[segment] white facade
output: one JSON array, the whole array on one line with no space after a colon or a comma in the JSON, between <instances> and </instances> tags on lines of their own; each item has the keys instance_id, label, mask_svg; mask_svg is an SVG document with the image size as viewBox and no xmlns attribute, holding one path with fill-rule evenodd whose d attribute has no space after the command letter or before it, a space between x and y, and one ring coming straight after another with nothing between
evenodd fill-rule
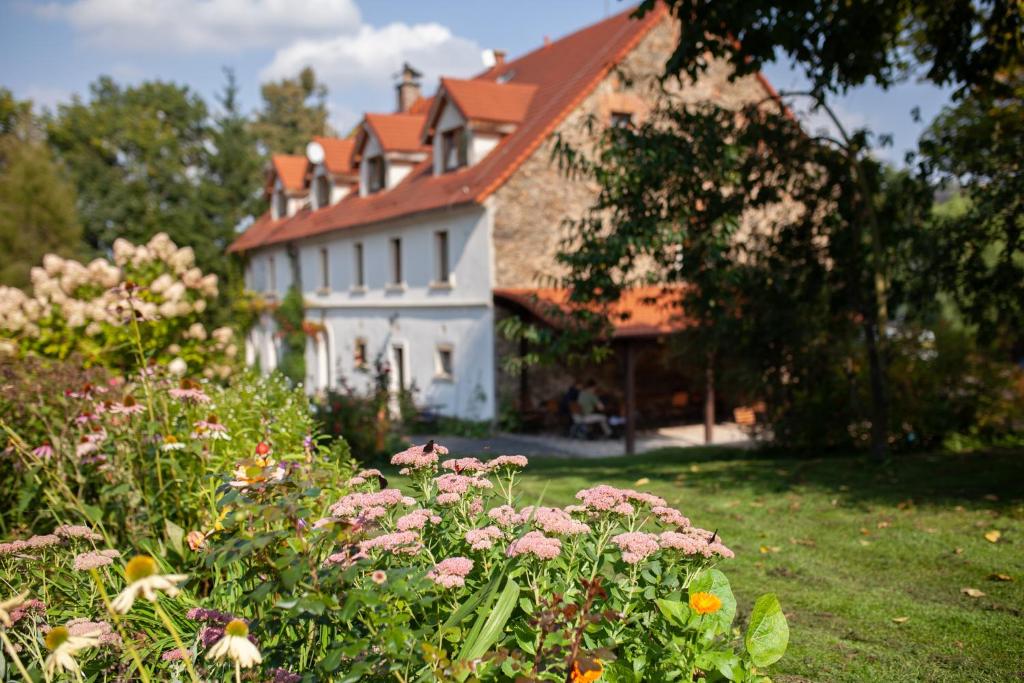
<instances>
[{"instance_id":1,"label":"white facade","mask_svg":"<svg viewBox=\"0 0 1024 683\"><path fill-rule=\"evenodd\" d=\"M400 376L418 404L437 413L475 420L491 420L496 415L494 314L492 301L491 204L487 203L418 215L365 227L340 230L299 241L291 247L297 259L308 321L319 323L324 330L308 341L306 352L306 386L310 392L345 385L364 390L372 379L371 371L356 364L357 346L365 350L365 358L370 368L378 358L389 364L392 387L397 389ZM247 284L252 290L281 299L291 284L290 252L282 246L253 251L247 266ZM265 315L250 335L247 351L265 371L276 367L276 358L268 357L281 348L274 340L272 319ZM400 280L395 282L395 239L400 245ZM362 253L363 285L358 284L357 253ZM439 267L446 262L449 270L446 283ZM447 259L435 252L447 244Z\"/></svg>"}]
</instances>

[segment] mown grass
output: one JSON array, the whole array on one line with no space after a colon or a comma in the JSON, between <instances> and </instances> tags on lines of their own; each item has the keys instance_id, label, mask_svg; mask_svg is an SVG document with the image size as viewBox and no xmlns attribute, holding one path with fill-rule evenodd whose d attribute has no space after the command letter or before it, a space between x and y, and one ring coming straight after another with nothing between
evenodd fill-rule
<instances>
[{"instance_id":1,"label":"mown grass","mask_svg":"<svg viewBox=\"0 0 1024 683\"><path fill-rule=\"evenodd\" d=\"M524 477L524 501L532 503L542 492L545 504L568 504L577 490L600 482L646 490L669 499L699 526L717 530L738 556L724 565L745 616L759 593L777 592L791 625L791 646L785 658L772 669L776 681L1024 681L1024 451L966 455L942 454L898 457L882 467L861 458L767 459L748 452L719 449L669 449L639 457L590 460L533 459ZM978 588L986 595L973 599L960 590ZM993 529L1002 533L996 544L983 537ZM992 574L1008 574L1012 582L989 579Z\"/></svg>"}]
</instances>

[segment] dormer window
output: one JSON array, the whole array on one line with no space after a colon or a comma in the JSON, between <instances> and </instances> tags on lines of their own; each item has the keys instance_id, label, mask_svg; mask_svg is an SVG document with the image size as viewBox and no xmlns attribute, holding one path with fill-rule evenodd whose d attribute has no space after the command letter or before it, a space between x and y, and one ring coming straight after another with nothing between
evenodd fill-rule
<instances>
[{"instance_id":1,"label":"dormer window","mask_svg":"<svg viewBox=\"0 0 1024 683\"><path fill-rule=\"evenodd\" d=\"M631 112L611 111L610 124L612 128L630 128L633 124L633 116Z\"/></svg>"},{"instance_id":2,"label":"dormer window","mask_svg":"<svg viewBox=\"0 0 1024 683\"><path fill-rule=\"evenodd\" d=\"M443 167L444 171L451 171L468 165L468 148L466 132L464 127L458 127L442 133L442 149Z\"/></svg>"},{"instance_id":3,"label":"dormer window","mask_svg":"<svg viewBox=\"0 0 1024 683\"><path fill-rule=\"evenodd\" d=\"M319 209L329 205L331 192L330 181L325 175L321 174L315 177L313 185L313 194L314 208Z\"/></svg>"},{"instance_id":4,"label":"dormer window","mask_svg":"<svg viewBox=\"0 0 1024 683\"><path fill-rule=\"evenodd\" d=\"M367 166L367 180L368 186L367 188L369 193L376 193L386 188L385 162L383 156L374 156L366 160Z\"/></svg>"},{"instance_id":5,"label":"dormer window","mask_svg":"<svg viewBox=\"0 0 1024 683\"><path fill-rule=\"evenodd\" d=\"M276 189L272 196L272 218L278 220L287 216L288 208L288 199L283 189Z\"/></svg>"}]
</instances>

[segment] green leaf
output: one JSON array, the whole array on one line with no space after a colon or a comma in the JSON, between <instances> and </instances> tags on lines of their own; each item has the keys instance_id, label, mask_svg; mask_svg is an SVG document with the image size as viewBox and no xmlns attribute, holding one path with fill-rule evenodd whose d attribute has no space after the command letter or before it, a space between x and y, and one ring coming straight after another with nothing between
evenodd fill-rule
<instances>
[{"instance_id":1,"label":"green leaf","mask_svg":"<svg viewBox=\"0 0 1024 683\"><path fill-rule=\"evenodd\" d=\"M699 592L705 592L713 594L721 600L722 604L721 608L713 614L704 616L705 623L714 623L722 630L728 630L733 622L737 609L736 600L727 577L720 571L716 569L711 569L702 573L692 581L688 589L690 595Z\"/></svg>"},{"instance_id":2,"label":"green leaf","mask_svg":"<svg viewBox=\"0 0 1024 683\"><path fill-rule=\"evenodd\" d=\"M165 533L169 544L179 556L185 557L183 542L184 536L184 529L168 519L165 519Z\"/></svg>"},{"instance_id":3,"label":"green leaf","mask_svg":"<svg viewBox=\"0 0 1024 683\"><path fill-rule=\"evenodd\" d=\"M678 600L658 599L655 602L664 617L674 624L681 627L687 623L690 611L688 606Z\"/></svg>"},{"instance_id":4,"label":"green leaf","mask_svg":"<svg viewBox=\"0 0 1024 683\"><path fill-rule=\"evenodd\" d=\"M788 646L789 634L788 624L775 594L766 594L759 597L754 605L745 639L745 644L754 664L759 667L766 667L779 660L784 654Z\"/></svg>"},{"instance_id":5,"label":"green leaf","mask_svg":"<svg viewBox=\"0 0 1024 683\"><path fill-rule=\"evenodd\" d=\"M520 591L518 584L511 577L507 582L500 596L489 614L481 614L479 619L486 619L477 637L469 639L464 643L459 659L463 660L480 658L496 642L500 639L509 618L517 603Z\"/></svg>"}]
</instances>

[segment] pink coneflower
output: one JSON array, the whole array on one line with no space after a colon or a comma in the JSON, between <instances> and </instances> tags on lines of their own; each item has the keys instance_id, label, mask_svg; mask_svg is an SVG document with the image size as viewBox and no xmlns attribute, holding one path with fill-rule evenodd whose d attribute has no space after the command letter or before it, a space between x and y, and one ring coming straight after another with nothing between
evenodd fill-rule
<instances>
[{"instance_id":1,"label":"pink coneflower","mask_svg":"<svg viewBox=\"0 0 1024 683\"><path fill-rule=\"evenodd\" d=\"M451 470L457 474L465 472L482 472L488 469L486 465L476 458L470 457L465 458L453 459L446 460L441 463L442 468Z\"/></svg>"},{"instance_id":2,"label":"pink coneflower","mask_svg":"<svg viewBox=\"0 0 1024 683\"><path fill-rule=\"evenodd\" d=\"M183 450L187 447L183 442L179 441L174 435L169 434L164 436L160 447L162 451L169 452Z\"/></svg>"},{"instance_id":3,"label":"pink coneflower","mask_svg":"<svg viewBox=\"0 0 1024 683\"><path fill-rule=\"evenodd\" d=\"M426 576L435 583L445 588L463 587L465 583L465 577L472 571L473 561L464 557L448 557L437 564Z\"/></svg>"},{"instance_id":4,"label":"pink coneflower","mask_svg":"<svg viewBox=\"0 0 1024 683\"><path fill-rule=\"evenodd\" d=\"M211 401L210 397L206 395L199 384L191 380L183 379L179 387L170 389L167 393L174 398L186 402L197 404L205 404Z\"/></svg>"},{"instance_id":5,"label":"pink coneflower","mask_svg":"<svg viewBox=\"0 0 1024 683\"><path fill-rule=\"evenodd\" d=\"M441 523L442 518L429 510L423 509L417 509L399 518L396 522L396 528L401 531L419 530L423 529L428 522L435 524Z\"/></svg>"},{"instance_id":6,"label":"pink coneflower","mask_svg":"<svg viewBox=\"0 0 1024 683\"><path fill-rule=\"evenodd\" d=\"M525 468L528 464L528 460L525 456L519 455L500 455L486 463L488 470L493 471L501 469L520 469Z\"/></svg>"},{"instance_id":7,"label":"pink coneflower","mask_svg":"<svg viewBox=\"0 0 1024 683\"><path fill-rule=\"evenodd\" d=\"M79 425L87 424L92 421L98 420L100 418L98 416L92 413L82 413L75 417L74 422Z\"/></svg>"},{"instance_id":8,"label":"pink coneflower","mask_svg":"<svg viewBox=\"0 0 1024 683\"><path fill-rule=\"evenodd\" d=\"M110 412L114 414L133 415L144 412L145 408L140 404L129 394L124 396L121 402L111 404L110 408Z\"/></svg>"},{"instance_id":9,"label":"pink coneflower","mask_svg":"<svg viewBox=\"0 0 1024 683\"><path fill-rule=\"evenodd\" d=\"M193 438L215 440L230 440L230 436L227 432L227 428L221 423L216 415L210 414L206 419L197 421L194 426Z\"/></svg>"},{"instance_id":10,"label":"pink coneflower","mask_svg":"<svg viewBox=\"0 0 1024 683\"><path fill-rule=\"evenodd\" d=\"M97 443L84 435L76 446L76 456L82 458L92 454L98 450L99 446Z\"/></svg>"},{"instance_id":11,"label":"pink coneflower","mask_svg":"<svg viewBox=\"0 0 1024 683\"><path fill-rule=\"evenodd\" d=\"M421 446L413 446L392 456L391 465L404 466L410 471L433 468L438 461L438 455L447 455L448 449L431 441Z\"/></svg>"},{"instance_id":12,"label":"pink coneflower","mask_svg":"<svg viewBox=\"0 0 1024 683\"><path fill-rule=\"evenodd\" d=\"M616 535L611 540L621 549L624 561L630 564L637 564L660 549L658 538L655 534L640 532L630 532Z\"/></svg>"},{"instance_id":13,"label":"pink coneflower","mask_svg":"<svg viewBox=\"0 0 1024 683\"><path fill-rule=\"evenodd\" d=\"M539 531L531 531L510 544L507 551L508 557L515 557L526 554L531 554L542 560L549 560L558 557L561 551L561 543L558 539L548 537Z\"/></svg>"},{"instance_id":14,"label":"pink coneflower","mask_svg":"<svg viewBox=\"0 0 1024 683\"><path fill-rule=\"evenodd\" d=\"M465 539L470 545L473 550L486 550L491 548L496 540L503 538L504 534L497 526L492 525L486 527L470 530L465 534Z\"/></svg>"},{"instance_id":15,"label":"pink coneflower","mask_svg":"<svg viewBox=\"0 0 1024 683\"><path fill-rule=\"evenodd\" d=\"M44 442L31 451L32 455L41 459L50 459L54 454L54 449L48 442Z\"/></svg>"}]
</instances>

